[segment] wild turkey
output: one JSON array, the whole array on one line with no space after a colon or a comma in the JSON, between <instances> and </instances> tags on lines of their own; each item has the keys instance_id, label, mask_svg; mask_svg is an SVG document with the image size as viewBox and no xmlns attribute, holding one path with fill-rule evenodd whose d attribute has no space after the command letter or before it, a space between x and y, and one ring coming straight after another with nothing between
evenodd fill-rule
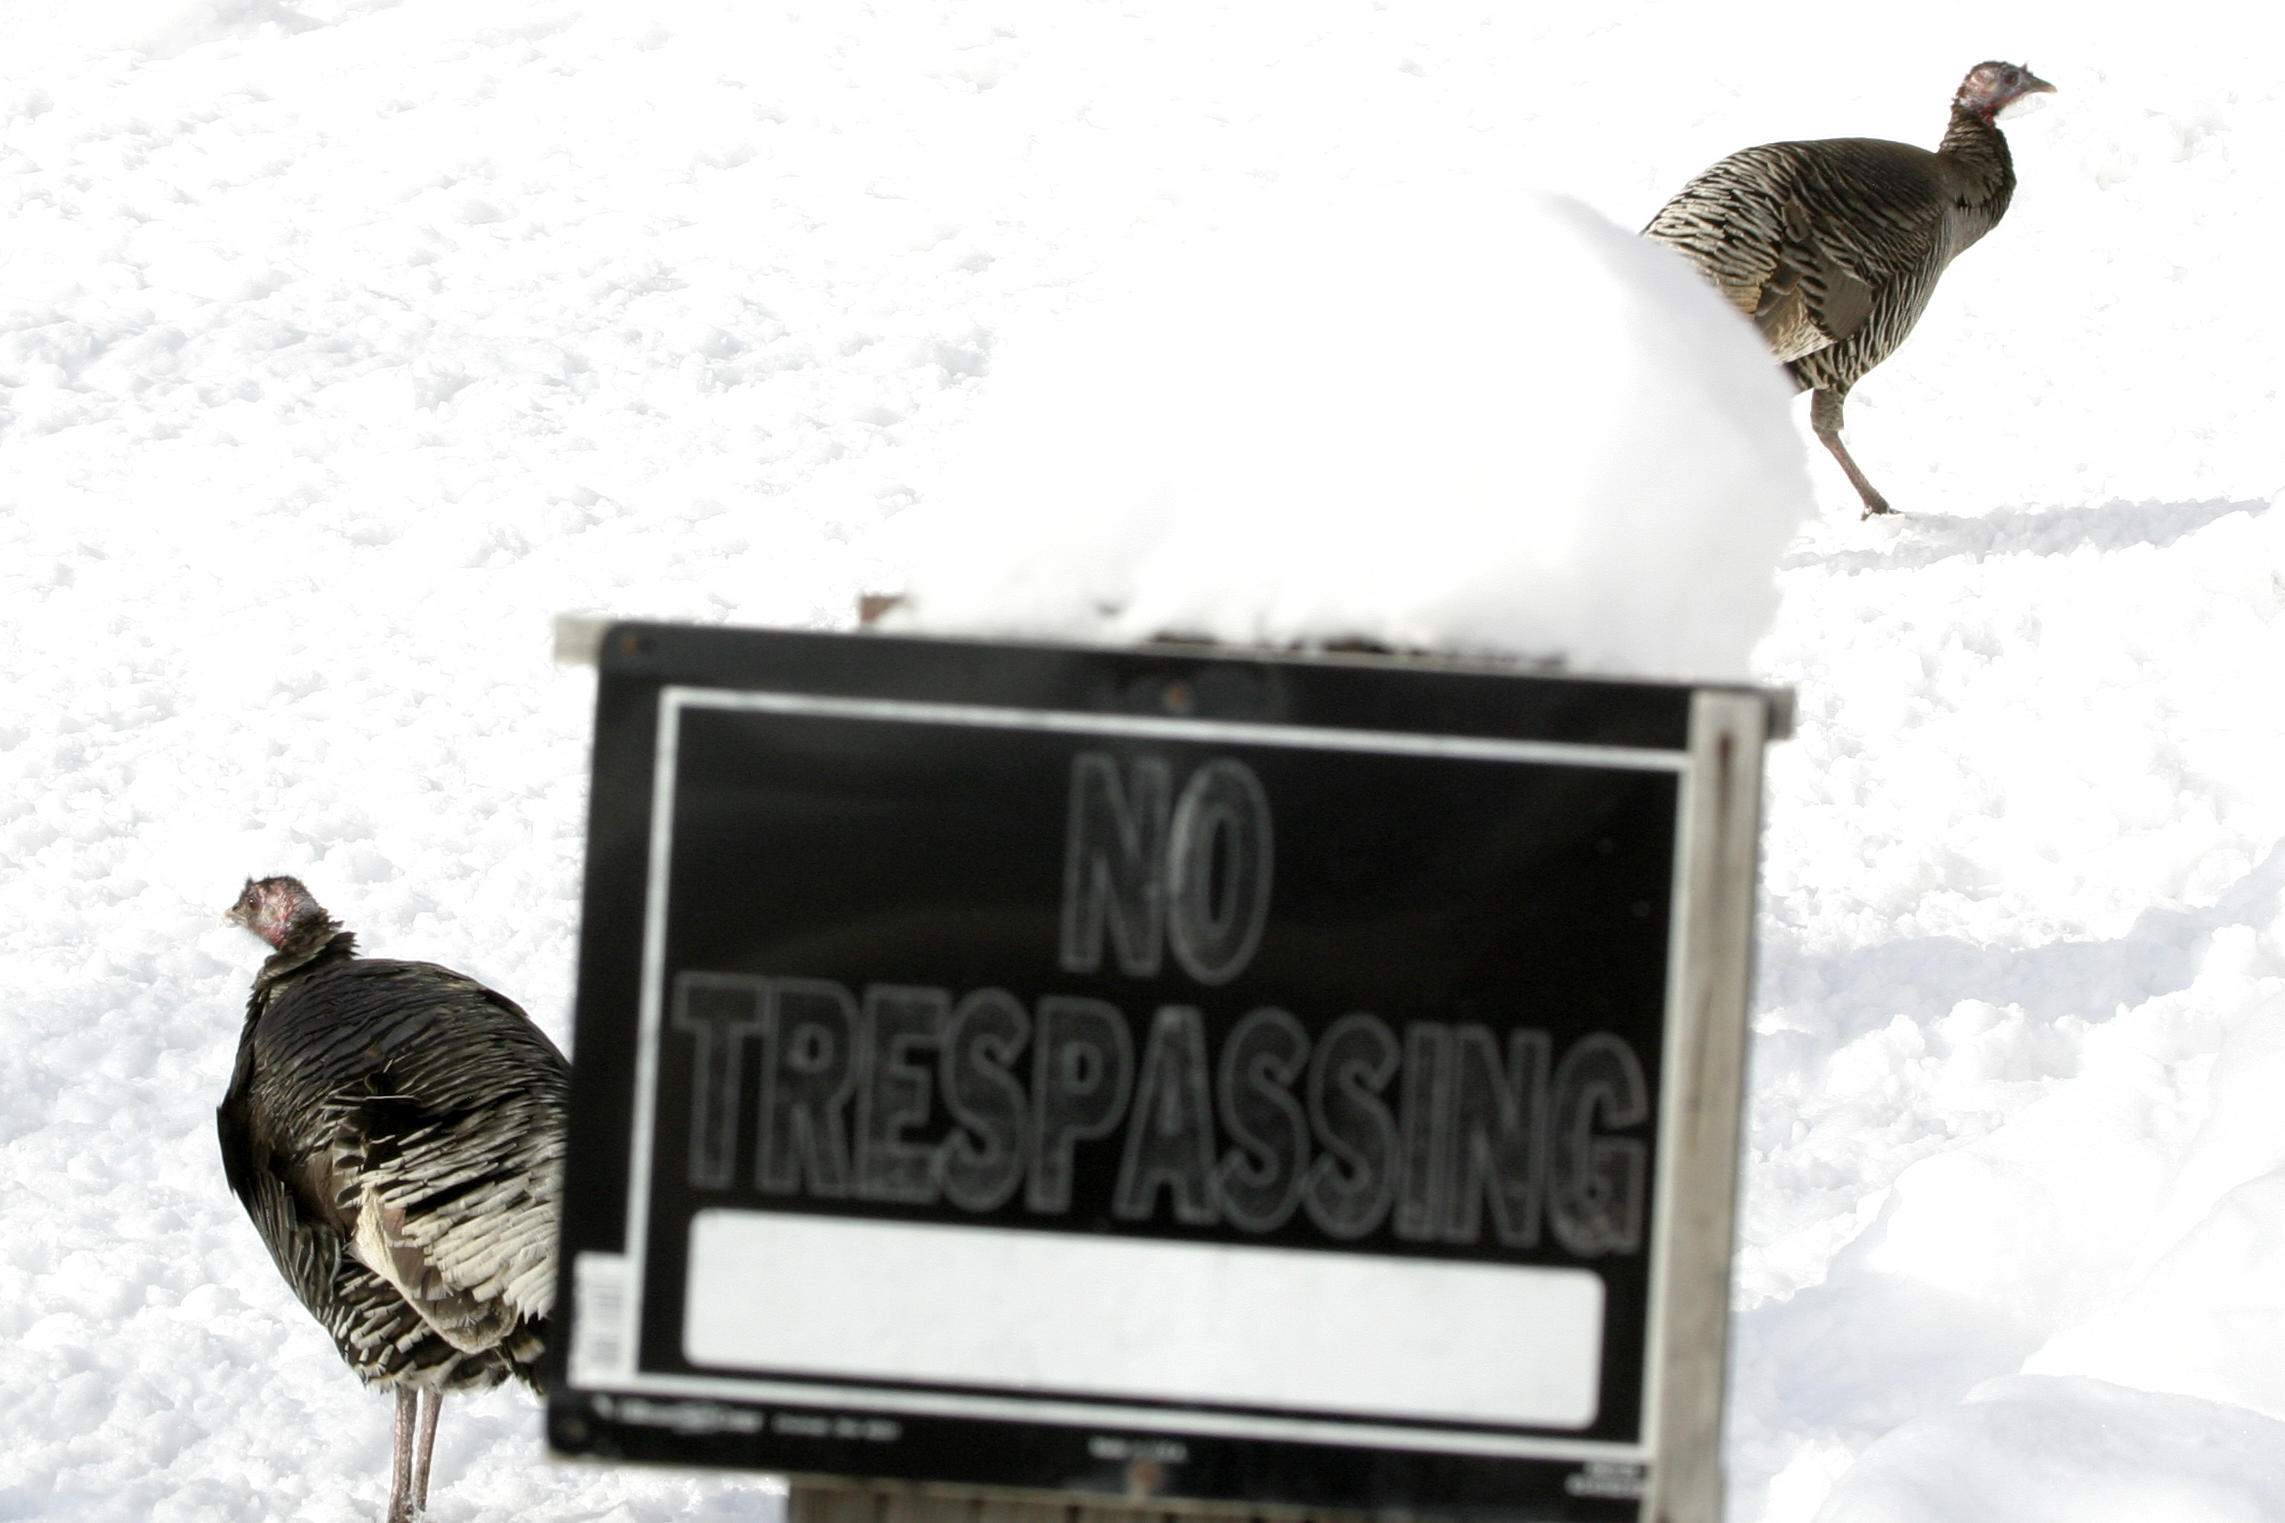
<instances>
[{"instance_id":1,"label":"wild turkey","mask_svg":"<svg viewBox=\"0 0 2285 1523\"><path fill-rule=\"evenodd\" d=\"M1866 516L1893 511L1852 460L1840 438L1845 397L1854 383L1896 349L1919 318L1944 267L1999 222L2012 199L2016 174L1997 116L2025 96L2055 89L2023 67L1989 60L1970 70L1955 96L1948 130L1936 152L1878 139L1837 139L1769 144L1734 153L1694 178L1657 213L1643 233L1685 254L1759 330L1800 388L1813 388L1811 425L1861 495Z\"/></svg>"},{"instance_id":2,"label":"wild turkey","mask_svg":"<svg viewBox=\"0 0 2285 1523\"><path fill-rule=\"evenodd\" d=\"M430 964L367 959L294 877L251 880L225 918L256 933L274 949L255 978L231 1083L216 1115L226 1176L285 1278L361 1380L396 1392L390 1523L403 1523L424 1507L440 1395L520 1378L535 1387L553 1298L553 1257L567 1062L517 1005L465 976Z\"/></svg>"}]
</instances>

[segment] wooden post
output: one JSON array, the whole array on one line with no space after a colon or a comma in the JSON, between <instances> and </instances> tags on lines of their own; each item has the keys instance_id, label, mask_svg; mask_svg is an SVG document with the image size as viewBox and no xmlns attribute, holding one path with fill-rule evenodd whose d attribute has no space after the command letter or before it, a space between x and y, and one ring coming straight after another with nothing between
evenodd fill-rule
<instances>
[{"instance_id":1,"label":"wooden post","mask_svg":"<svg viewBox=\"0 0 2285 1523\"><path fill-rule=\"evenodd\" d=\"M1257 1508L1169 1502L1125 1503L1112 1500L1045 1500L1023 1494L915 1485L902 1486L804 1477L789 1481L786 1523L1369 1523L1374 1515L1339 1511Z\"/></svg>"}]
</instances>

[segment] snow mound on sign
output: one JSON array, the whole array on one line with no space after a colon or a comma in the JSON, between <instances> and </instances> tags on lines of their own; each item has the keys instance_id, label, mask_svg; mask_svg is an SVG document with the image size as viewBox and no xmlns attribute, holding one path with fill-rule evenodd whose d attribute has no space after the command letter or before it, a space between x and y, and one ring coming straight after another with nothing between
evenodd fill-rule
<instances>
[{"instance_id":1,"label":"snow mound on sign","mask_svg":"<svg viewBox=\"0 0 2285 1523\"><path fill-rule=\"evenodd\" d=\"M1564 198L1350 194L1269 204L1186 241L1162 239L1094 279L1063 316L1009 332L961 451L907 524L905 604L896 626L931 632L1127 641L1174 634L1269 646L1361 640L1401 648L1560 661L1576 670L1737 679L1776 611L1775 563L1811 504L1786 386L1753 332L1678 259Z\"/></svg>"}]
</instances>

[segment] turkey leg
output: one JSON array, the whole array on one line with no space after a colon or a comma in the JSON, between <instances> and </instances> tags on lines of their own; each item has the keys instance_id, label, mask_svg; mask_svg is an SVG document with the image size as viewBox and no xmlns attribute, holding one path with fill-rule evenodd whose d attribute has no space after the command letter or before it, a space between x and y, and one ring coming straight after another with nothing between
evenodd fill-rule
<instances>
[{"instance_id":1,"label":"turkey leg","mask_svg":"<svg viewBox=\"0 0 2285 1523\"><path fill-rule=\"evenodd\" d=\"M411 1475L411 1511L415 1516L425 1513L433 1447L441 1407L442 1391L432 1389L420 1391L419 1404L418 1435Z\"/></svg>"},{"instance_id":2,"label":"turkey leg","mask_svg":"<svg viewBox=\"0 0 2285 1523\"><path fill-rule=\"evenodd\" d=\"M1863 517L1895 512L1854 463L1840 438L1846 391L1818 388L1812 394L1811 421L1814 433L1834 456L1864 501Z\"/></svg>"},{"instance_id":3,"label":"turkey leg","mask_svg":"<svg viewBox=\"0 0 2285 1523\"><path fill-rule=\"evenodd\" d=\"M414 1509L411 1500L413 1468L412 1461L417 1395L412 1387L400 1384L395 1391L391 1493L385 1523L411 1523Z\"/></svg>"}]
</instances>

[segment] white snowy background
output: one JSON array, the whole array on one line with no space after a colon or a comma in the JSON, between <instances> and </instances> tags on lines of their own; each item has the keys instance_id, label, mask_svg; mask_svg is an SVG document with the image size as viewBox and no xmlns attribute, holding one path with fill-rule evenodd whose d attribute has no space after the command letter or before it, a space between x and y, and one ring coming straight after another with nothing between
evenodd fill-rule
<instances>
[{"instance_id":1,"label":"white snowy background","mask_svg":"<svg viewBox=\"0 0 2285 1523\"><path fill-rule=\"evenodd\" d=\"M1773 753L1728 1458L1739 1523L2236 1523L2285 1518L2285 523L2277 250L2285 241L2285 88L2278 22L2220 5L1763 6L1427 4L568 5L541 0L124 0L0 9L0 1520L372 1519L383 1497L388 1419L289 1296L222 1181L211 1130L258 945L216 922L246 872L295 871L377 951L465 967L567 1034L592 675L550 663L550 618L564 609L839 629L860 591L899 584L901 535L985 414L1003 341L1086 299L1091 276L1304 184L1485 205L1543 186L1634 229L1688 176L1731 149L1778 138L1868 134L1933 144L1958 77L1984 57L2028 61L2063 93L2009 131L2023 182L2007 222L1947 274L1919 331L1851 400L1855 453L1906 516L1868 524L1828 459L1801 457L1817 504L1783 551L1755 672L1800 694L1800 732ZM529 1398L509 1391L447 1405L432 1516L547 1520L765 1517L777 1495L758 1481L549 1466ZM1375 479L1443 481L1463 445L1515 492L1563 472L1487 437L1409 442L1402 389L1371 373L1401 293L1322 282L1314 398L1352 423L1381 407ZM1527 395L1611 372L1561 344L1575 290L1461 257L1436 310L1486 316L1464 374ZM1186 374L1176 352L1093 357L1106 425ZM1653 576L1686 552L1650 536L1634 552Z\"/></svg>"}]
</instances>

